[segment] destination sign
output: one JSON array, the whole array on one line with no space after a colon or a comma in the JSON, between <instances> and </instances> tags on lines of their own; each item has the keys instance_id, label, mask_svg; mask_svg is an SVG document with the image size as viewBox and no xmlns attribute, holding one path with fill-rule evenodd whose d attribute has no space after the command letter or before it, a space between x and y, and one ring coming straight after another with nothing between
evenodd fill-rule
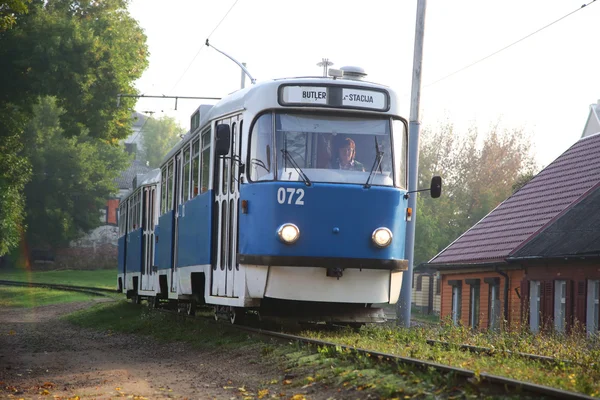
<instances>
[{"instance_id":1,"label":"destination sign","mask_svg":"<svg viewBox=\"0 0 600 400\"><path fill-rule=\"evenodd\" d=\"M342 105L347 106L356 106L369 108L382 109L386 109L386 97L384 93L376 91L363 90L344 88L343 90Z\"/></svg>"},{"instance_id":2,"label":"destination sign","mask_svg":"<svg viewBox=\"0 0 600 400\"><path fill-rule=\"evenodd\" d=\"M284 86L280 91L280 104L285 105L308 105L338 107L360 108L387 111L389 107L387 94L383 91L351 88L338 86Z\"/></svg>"}]
</instances>

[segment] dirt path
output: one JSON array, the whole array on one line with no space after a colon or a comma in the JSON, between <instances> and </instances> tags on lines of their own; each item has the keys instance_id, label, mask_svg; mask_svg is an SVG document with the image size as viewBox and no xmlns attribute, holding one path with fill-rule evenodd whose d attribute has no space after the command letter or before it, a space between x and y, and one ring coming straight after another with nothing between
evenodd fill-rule
<instances>
[{"instance_id":1,"label":"dirt path","mask_svg":"<svg viewBox=\"0 0 600 400\"><path fill-rule=\"evenodd\" d=\"M181 343L159 343L147 337L114 333L101 332L77 327L59 319L60 316L92 305L88 302L53 305L28 309L5 308L0 310L0 398L30 399L87 399L145 398L150 399L220 399L243 398L249 392L257 398L257 389L273 379L281 381L285 373L278 365L261 365L260 349L256 346L225 352L219 350L199 351ZM293 392L285 393L284 387L272 387L264 398L292 398ZM328 399L330 394L314 393L306 397L312 399Z\"/></svg>"}]
</instances>

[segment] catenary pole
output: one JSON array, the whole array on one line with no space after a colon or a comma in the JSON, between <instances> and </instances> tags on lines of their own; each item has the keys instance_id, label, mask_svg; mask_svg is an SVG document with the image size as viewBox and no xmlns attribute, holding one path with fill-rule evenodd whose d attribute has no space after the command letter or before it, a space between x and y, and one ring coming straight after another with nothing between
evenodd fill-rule
<instances>
[{"instance_id":1,"label":"catenary pole","mask_svg":"<svg viewBox=\"0 0 600 400\"><path fill-rule=\"evenodd\" d=\"M415 33L414 53L410 111L409 132L408 177L408 191L417 190L420 123L419 113L420 103L421 80L426 4L426 0L418 0ZM408 263L408 270L404 273L399 300L396 310L398 325L410 328L413 267L416 214L416 203L417 193L412 193L409 198L407 206L413 209L411 221L407 222L405 245L405 252Z\"/></svg>"}]
</instances>

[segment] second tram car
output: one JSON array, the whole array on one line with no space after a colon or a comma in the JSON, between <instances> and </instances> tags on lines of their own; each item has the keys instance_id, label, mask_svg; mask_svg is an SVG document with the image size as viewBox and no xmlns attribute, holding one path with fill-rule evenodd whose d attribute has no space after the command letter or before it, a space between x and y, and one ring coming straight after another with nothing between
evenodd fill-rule
<instances>
[{"instance_id":1,"label":"second tram car","mask_svg":"<svg viewBox=\"0 0 600 400\"><path fill-rule=\"evenodd\" d=\"M258 310L262 316L283 316L299 320L361 323L382 321L384 316L376 304L397 302L406 265L404 242L408 211L406 195L407 165L407 121L400 116L396 94L388 87L352 78L311 77L266 81L233 93L213 106L202 105L192 114L190 131L166 156L160 169L141 179L138 187L121 203L120 214L123 221L119 243L119 289L134 299L147 298L150 303L179 302L192 314L198 304L214 305L216 314L234 321L248 309Z\"/></svg>"}]
</instances>

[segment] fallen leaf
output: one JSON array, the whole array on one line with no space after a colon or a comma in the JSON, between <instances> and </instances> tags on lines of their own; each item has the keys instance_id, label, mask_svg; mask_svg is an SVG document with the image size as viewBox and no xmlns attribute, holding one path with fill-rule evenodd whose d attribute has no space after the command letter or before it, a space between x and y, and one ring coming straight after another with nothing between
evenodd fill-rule
<instances>
[{"instance_id":1,"label":"fallen leaf","mask_svg":"<svg viewBox=\"0 0 600 400\"><path fill-rule=\"evenodd\" d=\"M268 389L258 390L258 399L262 399L263 398L270 393Z\"/></svg>"},{"instance_id":2,"label":"fallen leaf","mask_svg":"<svg viewBox=\"0 0 600 400\"><path fill-rule=\"evenodd\" d=\"M287 385L292 384L292 380L286 379L285 381L284 379L282 383L285 385Z\"/></svg>"},{"instance_id":3,"label":"fallen leaf","mask_svg":"<svg viewBox=\"0 0 600 400\"><path fill-rule=\"evenodd\" d=\"M42 386L42 387L47 388L51 388L55 386L53 383L49 382L45 382Z\"/></svg>"},{"instance_id":4,"label":"fallen leaf","mask_svg":"<svg viewBox=\"0 0 600 400\"><path fill-rule=\"evenodd\" d=\"M44 389L41 393L40 391L40 395L45 396L49 395L51 393L48 390Z\"/></svg>"},{"instance_id":5,"label":"fallen leaf","mask_svg":"<svg viewBox=\"0 0 600 400\"><path fill-rule=\"evenodd\" d=\"M306 400L305 396L301 394L296 394L291 397L291 400Z\"/></svg>"},{"instance_id":6,"label":"fallen leaf","mask_svg":"<svg viewBox=\"0 0 600 400\"><path fill-rule=\"evenodd\" d=\"M8 333L8 335L14 335L17 333L13 330L10 330Z\"/></svg>"}]
</instances>

